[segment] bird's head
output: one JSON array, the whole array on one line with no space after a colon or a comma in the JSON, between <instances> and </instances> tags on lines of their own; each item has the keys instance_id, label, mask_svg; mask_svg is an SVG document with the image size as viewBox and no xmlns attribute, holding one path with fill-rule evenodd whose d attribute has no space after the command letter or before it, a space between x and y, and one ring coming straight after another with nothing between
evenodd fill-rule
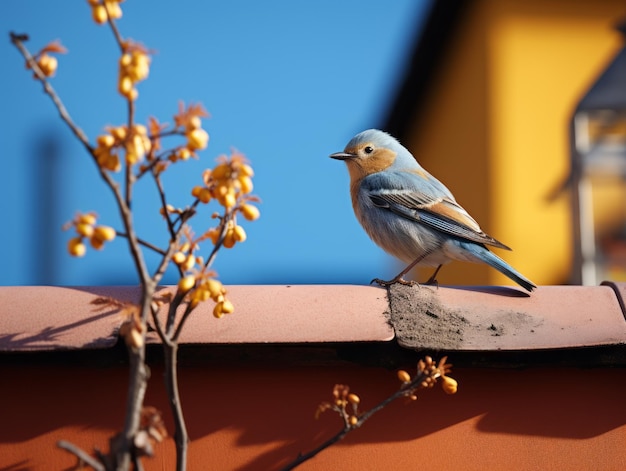
<instances>
[{"instance_id":1,"label":"bird's head","mask_svg":"<svg viewBox=\"0 0 626 471\"><path fill-rule=\"evenodd\" d=\"M391 167L404 166L409 168L418 164L408 150L401 145L396 139L387 133L376 129L369 129L358 134L351 139L343 151L331 154L330 157L337 160L342 160L346 162L352 181L357 181L371 174L383 171Z\"/></svg>"}]
</instances>

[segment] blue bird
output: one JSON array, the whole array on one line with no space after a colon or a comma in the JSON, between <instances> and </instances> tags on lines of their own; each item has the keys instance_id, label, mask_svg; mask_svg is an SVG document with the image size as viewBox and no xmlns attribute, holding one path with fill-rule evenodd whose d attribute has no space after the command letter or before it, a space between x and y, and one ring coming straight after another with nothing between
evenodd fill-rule
<instances>
[{"instance_id":1,"label":"blue bird","mask_svg":"<svg viewBox=\"0 0 626 471\"><path fill-rule=\"evenodd\" d=\"M434 283L441 266L453 260L486 263L511 279L527 290L532 291L536 285L490 251L487 246L510 250L510 248L483 232L476 221L456 201L450 190L421 166L409 151L390 135L380 130L371 129L362 132L353 137L342 152L332 153L331 158L345 161L350 175L350 190L353 207L356 217L371 239L384 250L409 265L393 279L389 281L374 279L380 286L388 286L396 283L413 284L403 278L414 266L421 265L438 267L427 283Z\"/></svg>"}]
</instances>

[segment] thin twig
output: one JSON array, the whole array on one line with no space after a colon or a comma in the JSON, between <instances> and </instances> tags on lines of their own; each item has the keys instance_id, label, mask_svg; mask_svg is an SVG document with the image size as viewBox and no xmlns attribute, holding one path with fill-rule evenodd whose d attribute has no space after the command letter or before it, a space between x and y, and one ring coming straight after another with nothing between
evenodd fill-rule
<instances>
[{"instance_id":1,"label":"thin twig","mask_svg":"<svg viewBox=\"0 0 626 471\"><path fill-rule=\"evenodd\" d=\"M118 469L128 469L132 458L134 446L134 440L140 425L140 416L146 392L150 371L145 362L145 343L135 350L131 347L128 348L129 356L129 383L127 395L124 427L120 437L120 446L110 451L115 454L115 459ZM142 319L145 318L145 297L142 301ZM147 309L152 309L149 305Z\"/></svg>"},{"instance_id":2,"label":"thin twig","mask_svg":"<svg viewBox=\"0 0 626 471\"><path fill-rule=\"evenodd\" d=\"M157 164L163 161L163 155L156 156L152 154L148 153L147 156L148 164L140 166L135 176L135 180L139 180L146 174L151 171L155 168Z\"/></svg>"},{"instance_id":3,"label":"thin twig","mask_svg":"<svg viewBox=\"0 0 626 471\"><path fill-rule=\"evenodd\" d=\"M177 310L184 298L185 294L178 291L169 306L168 314L166 324L165 333L167 337L173 341L177 340L172 336L173 329L175 324L176 313L177 315ZM189 304L186 309L189 310Z\"/></svg>"},{"instance_id":4,"label":"thin twig","mask_svg":"<svg viewBox=\"0 0 626 471\"><path fill-rule=\"evenodd\" d=\"M167 251L164 252L160 263L152 276L152 280L153 280L155 284L159 284L166 270L169 265L177 245L176 242L179 236L177 231L174 241L170 241ZM182 274L180 267L178 267L180 273Z\"/></svg>"},{"instance_id":5,"label":"thin twig","mask_svg":"<svg viewBox=\"0 0 626 471\"><path fill-rule=\"evenodd\" d=\"M151 243L146 241L139 238L137 238L137 243L159 254L164 256L167 252ZM128 236L125 232L116 231L117 236L124 238L128 238Z\"/></svg>"},{"instance_id":6,"label":"thin twig","mask_svg":"<svg viewBox=\"0 0 626 471\"><path fill-rule=\"evenodd\" d=\"M282 471L286 471L291 470L308 460L312 458L322 451L343 439L349 433L359 428L369 419L375 414L387 406L392 402L401 397L405 397L409 392L418 388L426 375L422 372L418 371L417 375L408 383L404 385L397 391L392 394L375 406L359 416L357 422L351 426L344 417L344 428L336 434L315 448L304 454L299 454L297 458L282 468Z\"/></svg>"},{"instance_id":7,"label":"thin twig","mask_svg":"<svg viewBox=\"0 0 626 471\"><path fill-rule=\"evenodd\" d=\"M106 469L104 465L95 458L90 455L86 452L74 444L64 440L61 440L56 443L58 447L65 450L74 455L78 458L79 462L76 469L82 469L84 464L91 466L94 470L99 471L105 471Z\"/></svg>"},{"instance_id":8,"label":"thin twig","mask_svg":"<svg viewBox=\"0 0 626 471\"><path fill-rule=\"evenodd\" d=\"M31 69L42 84L45 92L52 100L59 113L61 118L69 127L73 133L91 154L93 150L85 133L73 121L67 110L57 94L41 70L33 57L23 43L27 36L22 34L17 34L10 32L11 41L18 49L27 62L29 68Z\"/></svg>"},{"instance_id":9,"label":"thin twig","mask_svg":"<svg viewBox=\"0 0 626 471\"><path fill-rule=\"evenodd\" d=\"M126 53L125 46L125 42L120 33L114 20L111 16L108 9L109 7L106 2L102 2L107 14L107 21L118 45L122 54ZM134 180L134 176L132 172L132 167L127 163L125 170L125 200L126 206L130 207L132 200L132 192ZM130 98L126 98L128 110L128 114L127 127L129 135L133 132L134 116L135 111L134 100Z\"/></svg>"},{"instance_id":10,"label":"thin twig","mask_svg":"<svg viewBox=\"0 0 626 471\"><path fill-rule=\"evenodd\" d=\"M62 120L70 129L77 138L84 146L95 162L100 175L107 185L111 190L123 216L124 201L118 185L108 172L101 167L97 162L97 158L94 152L94 148L90 145L89 140L81 128L75 124L66 108L58 95L38 66L33 57L23 43L27 35L20 35L10 32L11 41L18 49L43 86L44 92L49 96L56 108ZM128 226L126 230L130 233Z\"/></svg>"},{"instance_id":11,"label":"thin twig","mask_svg":"<svg viewBox=\"0 0 626 471\"><path fill-rule=\"evenodd\" d=\"M214 246L212 251L204 266L206 270L211 267L219 250L223 245L228 226L228 221L232 215L231 211L227 210L221 221L222 228L217 241ZM177 341L188 318L193 310L192 305L188 305L177 326L174 333L171 337L172 341Z\"/></svg>"},{"instance_id":12,"label":"thin twig","mask_svg":"<svg viewBox=\"0 0 626 471\"><path fill-rule=\"evenodd\" d=\"M127 161L125 169L125 197L126 205L130 208L132 201L132 192L135 180L135 177L132 171L132 166ZM134 100L127 97L128 111L128 119L127 124L128 134L125 139L127 139L134 134Z\"/></svg>"},{"instance_id":13,"label":"thin twig","mask_svg":"<svg viewBox=\"0 0 626 471\"><path fill-rule=\"evenodd\" d=\"M115 38L116 42L120 48L121 52L123 53L125 52L124 47L124 41L120 33L114 20L109 13L107 2L102 1L104 2L100 3L103 5L106 11L107 15L107 20L111 30Z\"/></svg>"},{"instance_id":14,"label":"thin twig","mask_svg":"<svg viewBox=\"0 0 626 471\"><path fill-rule=\"evenodd\" d=\"M207 268L211 267L219 250L223 244L227 231L228 226L228 222L231 218L233 214L231 210L226 210L226 211L221 221L222 227L220 234L216 243L204 266Z\"/></svg>"},{"instance_id":15,"label":"thin twig","mask_svg":"<svg viewBox=\"0 0 626 471\"><path fill-rule=\"evenodd\" d=\"M189 439L184 417L179 391L177 375L177 364L178 342L164 343L165 371L165 381L171 408L175 423L175 432L174 437L177 451L176 456L176 470L181 471L186 470L187 458L187 451Z\"/></svg>"},{"instance_id":16,"label":"thin twig","mask_svg":"<svg viewBox=\"0 0 626 471\"><path fill-rule=\"evenodd\" d=\"M169 340L166 336L162 326L161 321L158 316L158 309L155 305L151 306L151 311L152 317L155 327L156 330L159 337L164 344L168 342Z\"/></svg>"},{"instance_id":17,"label":"thin twig","mask_svg":"<svg viewBox=\"0 0 626 471\"><path fill-rule=\"evenodd\" d=\"M151 172L157 188L161 203L161 207L163 212L163 216L165 217L170 235L171 240L175 240L177 238L174 226L169 216L167 209L167 202L164 189L163 188L161 180L158 174L154 170Z\"/></svg>"},{"instance_id":18,"label":"thin twig","mask_svg":"<svg viewBox=\"0 0 626 471\"><path fill-rule=\"evenodd\" d=\"M180 335L182 331L183 326L186 322L193 309L190 304L188 304L178 324L174 333L171 337L172 341L177 342Z\"/></svg>"}]
</instances>

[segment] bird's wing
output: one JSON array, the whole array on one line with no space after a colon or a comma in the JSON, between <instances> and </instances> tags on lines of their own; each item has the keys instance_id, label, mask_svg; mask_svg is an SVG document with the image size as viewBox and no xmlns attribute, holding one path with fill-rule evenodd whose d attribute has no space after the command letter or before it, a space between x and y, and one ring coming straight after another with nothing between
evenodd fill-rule
<instances>
[{"instance_id":1,"label":"bird's wing","mask_svg":"<svg viewBox=\"0 0 626 471\"><path fill-rule=\"evenodd\" d=\"M504 249L511 250L510 248L483 232L478 224L455 200L446 187L428 174L428 178L405 172L382 172L370 176L363 183L371 201L378 207L387 209L403 217L423 224L438 231L463 239Z\"/></svg>"}]
</instances>

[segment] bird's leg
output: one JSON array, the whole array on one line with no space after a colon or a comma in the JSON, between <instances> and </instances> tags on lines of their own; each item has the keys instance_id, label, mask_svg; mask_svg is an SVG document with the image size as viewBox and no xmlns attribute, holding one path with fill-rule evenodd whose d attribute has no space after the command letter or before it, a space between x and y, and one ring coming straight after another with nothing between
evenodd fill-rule
<instances>
[{"instance_id":1,"label":"bird's leg","mask_svg":"<svg viewBox=\"0 0 626 471\"><path fill-rule=\"evenodd\" d=\"M395 277L391 280L387 281L376 278L371 281L369 284L376 283L381 286L388 287L394 284L399 283L408 286L420 285L417 281L409 280L404 280L403 276L407 273L432 252L429 251L417 258Z\"/></svg>"},{"instance_id":2,"label":"bird's leg","mask_svg":"<svg viewBox=\"0 0 626 471\"><path fill-rule=\"evenodd\" d=\"M423 284L430 285L436 285L437 287L439 286L436 277L439 271L443 265L441 263L436 269L432 276Z\"/></svg>"}]
</instances>

